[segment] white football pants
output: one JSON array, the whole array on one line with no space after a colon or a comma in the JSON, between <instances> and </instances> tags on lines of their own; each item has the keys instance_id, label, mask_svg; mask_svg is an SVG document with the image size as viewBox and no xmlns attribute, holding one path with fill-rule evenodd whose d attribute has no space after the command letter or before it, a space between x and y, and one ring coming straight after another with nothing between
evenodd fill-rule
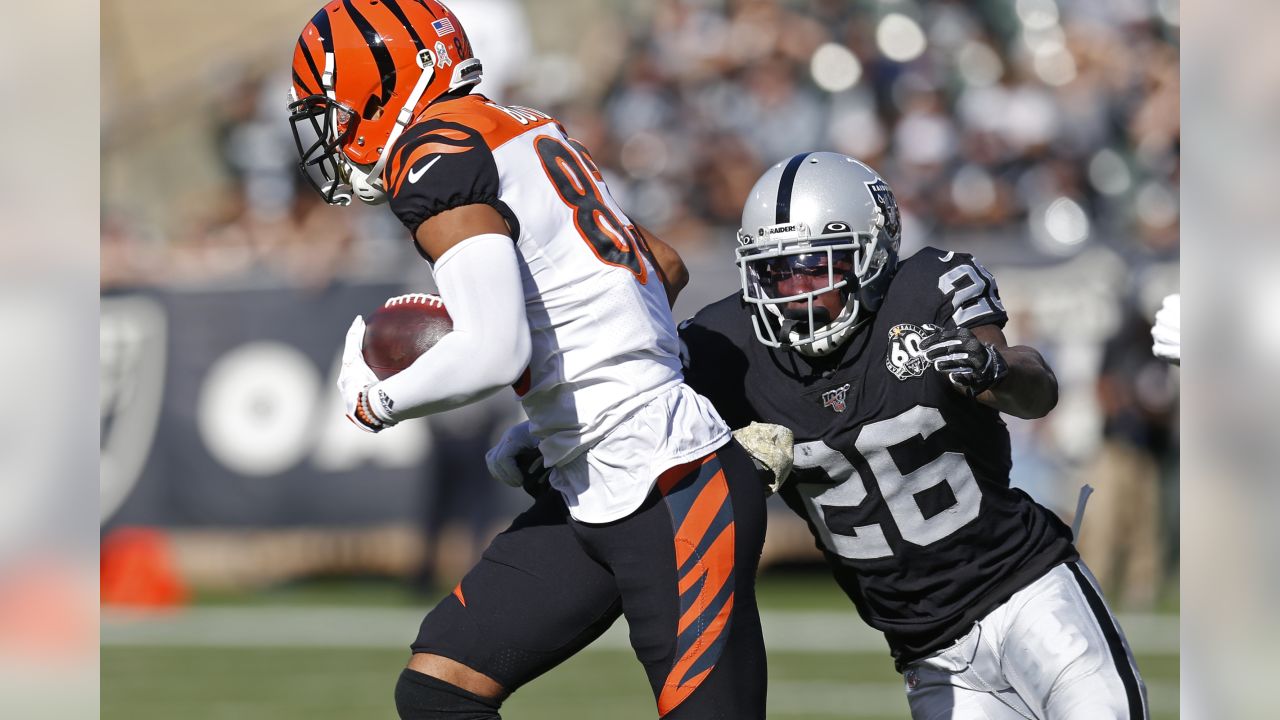
<instances>
[{"instance_id":1,"label":"white football pants","mask_svg":"<svg viewBox=\"0 0 1280 720\"><path fill-rule=\"evenodd\" d=\"M1058 565L977 622L972 630L950 647L906 667L904 677L912 720L1148 720L1146 691L1123 633L1104 601L1093 576L1081 562Z\"/></svg>"}]
</instances>

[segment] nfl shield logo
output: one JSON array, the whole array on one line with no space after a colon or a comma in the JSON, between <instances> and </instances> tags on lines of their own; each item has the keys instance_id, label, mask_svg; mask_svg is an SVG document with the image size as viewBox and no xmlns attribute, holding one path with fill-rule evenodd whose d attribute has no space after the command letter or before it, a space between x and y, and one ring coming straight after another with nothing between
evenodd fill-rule
<instances>
[{"instance_id":1,"label":"nfl shield logo","mask_svg":"<svg viewBox=\"0 0 1280 720\"><path fill-rule=\"evenodd\" d=\"M164 307L155 300L141 296L102 297L100 319L100 403L101 407L100 458L100 518L105 521L122 505L139 479L149 456L161 416L166 370L168 321Z\"/></svg>"}]
</instances>

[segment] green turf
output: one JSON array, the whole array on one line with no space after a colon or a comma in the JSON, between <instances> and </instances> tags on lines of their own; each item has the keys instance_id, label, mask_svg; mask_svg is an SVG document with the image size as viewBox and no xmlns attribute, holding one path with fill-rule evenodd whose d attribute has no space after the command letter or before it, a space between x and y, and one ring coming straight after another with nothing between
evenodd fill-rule
<instances>
[{"instance_id":1,"label":"green turf","mask_svg":"<svg viewBox=\"0 0 1280 720\"><path fill-rule=\"evenodd\" d=\"M247 591L200 590L196 593L194 604L205 606L346 606L377 607L422 606L429 596L431 602L448 593L452 586L438 588L424 594L414 594L404 582L388 578L344 578L313 578L266 589Z\"/></svg>"},{"instance_id":2,"label":"green turf","mask_svg":"<svg viewBox=\"0 0 1280 720\"><path fill-rule=\"evenodd\" d=\"M390 693L408 655L401 649L108 647L102 649L101 717L105 720L343 720L396 717ZM884 653L829 654L770 651L769 719L774 720L899 720L907 717L899 677ZM653 720L653 699L639 664L628 651L590 649L522 689L504 705L503 716L515 720L562 720L566 718L601 718L609 720ZM416 596L394 581L311 581L254 594L200 594L201 605L428 607L447 590ZM847 610L853 623L855 615L847 600L824 573L768 572L758 582L759 605L766 610ZM1153 655L1139 658L1157 720L1177 718L1178 657Z\"/></svg>"},{"instance_id":3,"label":"green turf","mask_svg":"<svg viewBox=\"0 0 1280 720\"><path fill-rule=\"evenodd\" d=\"M429 606L452 590L454 583L450 582L426 592L414 593L401 581L388 578L333 578L329 579L311 579L264 590L230 592L224 591L200 591L195 598L196 604L207 606L315 606L418 607ZM761 607L777 610L852 610L849 601L826 572L805 567L799 570L772 569L761 574L757 583L757 592ZM1155 612L1176 614L1179 609L1175 583L1172 591L1163 594Z\"/></svg>"},{"instance_id":4,"label":"green turf","mask_svg":"<svg viewBox=\"0 0 1280 720\"><path fill-rule=\"evenodd\" d=\"M452 590L453 582L416 595L399 580L376 578L336 578L332 579L311 579L274 588L250 592L200 591L194 601L201 606L361 606L366 607L429 606ZM760 606L778 610L806 609L815 610L829 610L852 609L848 599L825 572L809 572L775 571L762 574L756 584Z\"/></svg>"},{"instance_id":5,"label":"green turf","mask_svg":"<svg viewBox=\"0 0 1280 720\"><path fill-rule=\"evenodd\" d=\"M102 719L107 720L333 720L357 718L395 718L390 692L406 657L402 651L335 649L207 649L108 647L102 650ZM821 720L838 717L880 720L906 717L904 708L877 715L875 709L895 706L899 679L885 658L869 654L849 655L770 653L770 720ZM522 689L504 705L503 716L517 720L560 720L564 718L608 718L612 720L653 720L653 700L638 664L627 651L595 650L583 653ZM1155 656L1140 658L1145 678L1164 694L1176 693L1178 658ZM1159 720L1175 718L1176 698L1153 696L1153 705L1167 709L1154 715Z\"/></svg>"}]
</instances>

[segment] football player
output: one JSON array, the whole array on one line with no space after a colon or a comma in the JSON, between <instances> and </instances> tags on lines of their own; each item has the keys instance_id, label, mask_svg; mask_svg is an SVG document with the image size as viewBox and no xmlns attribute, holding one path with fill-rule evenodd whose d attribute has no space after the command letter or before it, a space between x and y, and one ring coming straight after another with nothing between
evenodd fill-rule
<instances>
[{"instance_id":1,"label":"football player","mask_svg":"<svg viewBox=\"0 0 1280 720\"><path fill-rule=\"evenodd\" d=\"M884 633L898 671L903 672L911 714L918 719L1038 718L1083 720L1147 718L1146 693L1123 633L1073 546L1070 530L1050 511L1010 484L1010 439L1001 414L1038 419L1057 404L1056 377L1035 348L1009 345L1002 331L1008 317L992 274L969 255L927 247L899 262L900 217L891 188L874 170L847 156L817 152L797 155L770 168L753 188L745 205L736 254L742 290L709 306L681 325L686 382L711 400L732 428L769 422L794 432L794 470L779 494L807 522L837 581L867 623Z\"/></svg>"},{"instance_id":2,"label":"football player","mask_svg":"<svg viewBox=\"0 0 1280 720\"><path fill-rule=\"evenodd\" d=\"M474 91L483 71L456 16L437 0L334 0L305 25L294 51L290 113L303 171L327 203L388 203L430 264L455 328L404 371L379 383L362 359L363 321L350 326L338 384L352 422L373 433L405 420L458 407L514 384L530 420L525 428L548 466L550 487L489 546L478 565L426 616L394 692L401 718L492 720L507 695L583 648L625 614L632 644L651 682L660 716L668 719L763 718L766 671L753 583L764 532L764 498L759 474L710 403L683 384L677 336L658 266L646 251L645 237L618 207L587 151L551 117L533 109L497 105Z\"/></svg>"}]
</instances>

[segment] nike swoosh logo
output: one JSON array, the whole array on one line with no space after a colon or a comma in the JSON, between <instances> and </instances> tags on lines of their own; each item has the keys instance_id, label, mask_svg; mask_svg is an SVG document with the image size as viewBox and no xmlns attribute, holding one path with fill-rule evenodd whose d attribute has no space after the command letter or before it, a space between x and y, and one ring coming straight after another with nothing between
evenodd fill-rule
<instances>
[{"instance_id":1,"label":"nike swoosh logo","mask_svg":"<svg viewBox=\"0 0 1280 720\"><path fill-rule=\"evenodd\" d=\"M440 160L442 156L438 155L437 156L424 165L416 169L410 170L407 177L410 184L415 184L436 162Z\"/></svg>"}]
</instances>

